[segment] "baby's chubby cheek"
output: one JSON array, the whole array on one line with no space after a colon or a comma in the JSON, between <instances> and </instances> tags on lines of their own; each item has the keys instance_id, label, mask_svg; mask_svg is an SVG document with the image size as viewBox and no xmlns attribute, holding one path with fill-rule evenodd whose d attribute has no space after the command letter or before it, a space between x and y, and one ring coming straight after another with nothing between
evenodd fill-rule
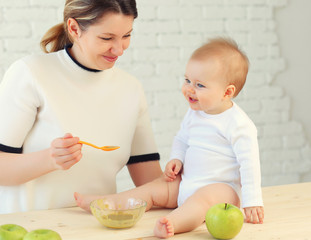
<instances>
[{"instance_id":1,"label":"baby's chubby cheek","mask_svg":"<svg viewBox=\"0 0 311 240\"><path fill-rule=\"evenodd\" d=\"M186 97L187 99L187 92L185 87L183 86L181 90L181 91L185 98Z\"/></svg>"}]
</instances>

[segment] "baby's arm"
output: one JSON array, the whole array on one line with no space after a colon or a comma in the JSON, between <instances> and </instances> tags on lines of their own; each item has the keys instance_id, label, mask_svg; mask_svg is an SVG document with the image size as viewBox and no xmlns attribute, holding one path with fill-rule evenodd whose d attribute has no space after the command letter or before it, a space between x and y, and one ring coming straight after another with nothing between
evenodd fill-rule
<instances>
[{"instance_id":1,"label":"baby's arm","mask_svg":"<svg viewBox=\"0 0 311 240\"><path fill-rule=\"evenodd\" d=\"M183 164L180 160L176 159L171 159L167 164L165 168L164 175L166 181L173 181L175 180L177 175L181 172Z\"/></svg>"},{"instance_id":2,"label":"baby's arm","mask_svg":"<svg viewBox=\"0 0 311 240\"><path fill-rule=\"evenodd\" d=\"M231 121L232 124L231 131L228 130L229 133L228 138L230 141L238 162L240 166L240 174L242 189L241 193L244 211L245 212L246 222L251 223L263 223L264 215L263 203L261 187L261 177L260 166L259 149L256 126L254 124L249 118L241 118L244 116L242 114L240 118L236 118L235 121Z\"/></svg>"},{"instance_id":3,"label":"baby's arm","mask_svg":"<svg viewBox=\"0 0 311 240\"><path fill-rule=\"evenodd\" d=\"M244 210L246 218L246 222L251 223L255 223L253 224L259 223L263 224L264 214L264 208L261 206L255 206L253 207L245 207Z\"/></svg>"}]
</instances>

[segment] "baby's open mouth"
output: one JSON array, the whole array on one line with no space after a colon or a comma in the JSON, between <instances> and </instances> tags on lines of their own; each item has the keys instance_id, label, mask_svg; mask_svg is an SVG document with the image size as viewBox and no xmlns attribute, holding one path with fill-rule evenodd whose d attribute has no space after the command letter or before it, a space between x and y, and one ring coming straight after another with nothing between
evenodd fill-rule
<instances>
[{"instance_id":1,"label":"baby's open mouth","mask_svg":"<svg viewBox=\"0 0 311 240\"><path fill-rule=\"evenodd\" d=\"M199 101L193 98L189 97L189 102L193 103Z\"/></svg>"}]
</instances>

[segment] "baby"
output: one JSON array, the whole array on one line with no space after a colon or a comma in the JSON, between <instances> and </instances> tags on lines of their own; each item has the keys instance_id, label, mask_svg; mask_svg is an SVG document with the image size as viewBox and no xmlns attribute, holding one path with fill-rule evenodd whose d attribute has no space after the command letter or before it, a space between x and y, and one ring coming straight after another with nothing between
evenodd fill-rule
<instances>
[{"instance_id":1,"label":"baby","mask_svg":"<svg viewBox=\"0 0 311 240\"><path fill-rule=\"evenodd\" d=\"M126 198L133 197L142 199L147 202L147 211L153 206L169 208L176 208L166 216L159 218L154 228L154 235L160 238L167 238L177 233L191 231L203 223L208 209L216 203L229 203L244 209L246 222L263 223L264 213L261 189L261 177L256 127L245 113L232 99L237 96L245 83L249 64L247 56L242 52L233 40L226 38L213 39L196 50L192 55L186 66L185 80L182 88L182 92L188 102L190 107L183 120L179 131L174 139L172 148L171 159L166 166L164 176L139 187L121 193L105 196L88 196L75 193L75 198L78 206L89 211L89 205L92 200L105 197L118 198Z\"/></svg>"}]
</instances>

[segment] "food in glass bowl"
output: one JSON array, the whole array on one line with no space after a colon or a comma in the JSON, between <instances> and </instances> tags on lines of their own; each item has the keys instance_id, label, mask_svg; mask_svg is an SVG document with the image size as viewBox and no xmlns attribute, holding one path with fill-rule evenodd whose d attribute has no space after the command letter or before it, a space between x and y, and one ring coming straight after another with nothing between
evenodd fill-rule
<instances>
[{"instance_id":1,"label":"food in glass bowl","mask_svg":"<svg viewBox=\"0 0 311 240\"><path fill-rule=\"evenodd\" d=\"M90 207L92 213L97 219L100 223L107 227L112 228L128 228L133 226L140 220L144 213L146 208L147 204L146 202L140 199L131 198L127 199L114 199L105 198L101 199L97 199L91 202Z\"/></svg>"}]
</instances>

